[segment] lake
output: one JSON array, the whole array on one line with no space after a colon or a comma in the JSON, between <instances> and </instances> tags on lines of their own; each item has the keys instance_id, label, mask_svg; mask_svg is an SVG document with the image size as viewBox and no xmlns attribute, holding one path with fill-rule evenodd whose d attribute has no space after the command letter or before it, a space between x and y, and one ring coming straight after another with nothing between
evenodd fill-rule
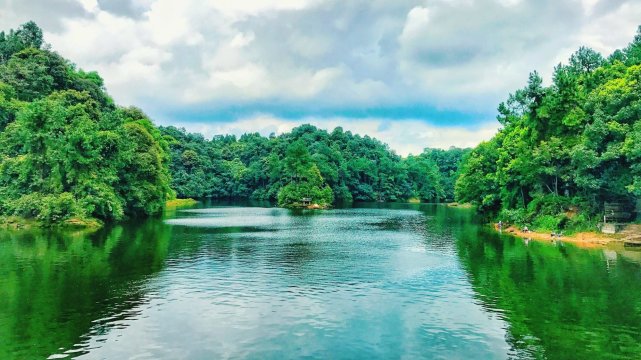
<instances>
[{"instance_id":1,"label":"lake","mask_svg":"<svg viewBox=\"0 0 641 360\"><path fill-rule=\"evenodd\" d=\"M641 353L641 252L624 249L581 249L568 244L532 242L500 235L480 225L472 211L435 205L401 204L360 204L328 211L300 211L232 204L208 204L198 208L174 211L162 218L108 227L93 233L43 231L0 232L0 359L76 358L87 359L200 359L237 358L260 359L309 358L332 359L413 358L460 359L577 359L638 358Z\"/></svg>"}]
</instances>

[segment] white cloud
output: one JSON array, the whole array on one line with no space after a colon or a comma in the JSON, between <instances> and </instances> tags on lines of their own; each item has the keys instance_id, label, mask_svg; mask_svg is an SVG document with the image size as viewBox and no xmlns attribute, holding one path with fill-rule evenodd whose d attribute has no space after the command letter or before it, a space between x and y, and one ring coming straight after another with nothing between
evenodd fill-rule
<instances>
[{"instance_id":1,"label":"white cloud","mask_svg":"<svg viewBox=\"0 0 641 360\"><path fill-rule=\"evenodd\" d=\"M108 86L117 99L130 103L149 102L148 82L157 85L154 98L160 103L175 102L175 106L209 103L233 106L276 100L301 106L309 102L318 107L388 106L419 103L430 106L466 111L490 112L509 91L522 85L529 72L536 69L548 75L559 58L564 59L583 42L605 51L625 45L636 28L634 24L641 16L641 4L629 1L605 10L597 0L584 0L578 5L575 0L553 1L480 0L423 2L410 0L395 3L358 1L347 3L334 0L284 1L269 0L235 1L158 0L130 5L136 7L147 6L136 20L97 9L99 2L86 0L83 6L95 16L65 20L65 31L48 34L55 47L81 65L102 70ZM137 51L140 46L162 54L153 64L128 61L127 53ZM112 77L113 73L124 75L131 71L133 78L152 74L159 68L160 81L142 81L139 86ZM623 31L602 31L608 28L594 24L612 25Z\"/></svg>"},{"instance_id":2,"label":"white cloud","mask_svg":"<svg viewBox=\"0 0 641 360\"><path fill-rule=\"evenodd\" d=\"M524 85L529 72L536 69L549 79L553 67L581 45L587 45L606 53L626 45L632 38L641 19L641 2L634 0L400 0L396 1L374 0L36 0L27 1L0 0L0 25L6 29L33 18L42 25L47 39L57 51L86 70L97 70L104 77L107 88L119 103L136 105L165 119L170 116L161 112L189 113L193 109L224 113L226 109L258 109L265 104L296 109L304 120L315 114L324 114L331 118L333 112L387 108L405 109L403 117L411 117L412 108L444 109L459 113L478 113L481 123L492 116L497 104L511 91ZM413 139L438 143L439 139L415 132ZM346 124L368 124L368 120L341 119ZM407 126L409 119L392 126ZM467 124L467 130L483 125ZM429 121L415 116L415 122Z\"/></svg>"},{"instance_id":3,"label":"white cloud","mask_svg":"<svg viewBox=\"0 0 641 360\"><path fill-rule=\"evenodd\" d=\"M311 124L325 130L331 131L337 127L341 127L346 131L351 131L356 134L371 136L387 144L400 155L404 156L421 153L426 147L447 149L452 146L461 147L474 147L482 141L490 139L498 131L499 124L495 122L485 122L481 126L473 128L458 126L437 126L428 124L421 120L407 119L400 120L396 119L372 118L350 119L339 117L327 117L321 118L311 117L295 120L283 119L269 115L260 114L230 122L204 122L196 123L171 121L166 124L184 128L189 132L202 133L207 139L219 134L233 134L239 136L243 134L257 132L264 136L273 133L277 135L288 132L294 128L303 124Z\"/></svg>"},{"instance_id":4,"label":"white cloud","mask_svg":"<svg viewBox=\"0 0 641 360\"><path fill-rule=\"evenodd\" d=\"M230 46L236 48L241 48L246 46L250 44L255 38L255 36L253 32L248 32L250 33L239 33L235 35L232 39L230 43Z\"/></svg>"},{"instance_id":5,"label":"white cloud","mask_svg":"<svg viewBox=\"0 0 641 360\"><path fill-rule=\"evenodd\" d=\"M95 0L78 0L78 1L87 12L93 13L97 12L99 10L99 6L97 1Z\"/></svg>"}]
</instances>

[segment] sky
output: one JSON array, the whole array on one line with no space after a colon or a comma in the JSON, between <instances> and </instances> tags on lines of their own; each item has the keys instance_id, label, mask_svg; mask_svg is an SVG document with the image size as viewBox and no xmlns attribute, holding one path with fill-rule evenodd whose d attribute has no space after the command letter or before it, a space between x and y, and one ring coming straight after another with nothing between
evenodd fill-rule
<instances>
[{"instance_id":1,"label":"sky","mask_svg":"<svg viewBox=\"0 0 641 360\"><path fill-rule=\"evenodd\" d=\"M295 126L308 123L330 130L336 126L380 139L401 155L420 153L424 147L470 147L490 138L500 126L495 119L497 105L516 89L524 86L530 72L537 69L549 83L554 65L566 61L579 46L586 45L606 55L630 42L641 22L641 0L189 0L0 0L0 28L7 30L32 19L40 25L53 49L85 70L100 72L108 90L118 104L139 106L160 125L174 125L210 137L216 134L258 132L264 135L289 131Z\"/></svg>"}]
</instances>

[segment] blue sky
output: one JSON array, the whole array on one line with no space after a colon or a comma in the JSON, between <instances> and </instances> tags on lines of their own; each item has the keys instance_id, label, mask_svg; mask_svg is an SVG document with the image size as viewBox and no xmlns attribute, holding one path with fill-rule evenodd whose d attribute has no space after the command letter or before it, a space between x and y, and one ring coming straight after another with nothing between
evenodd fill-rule
<instances>
[{"instance_id":1,"label":"blue sky","mask_svg":"<svg viewBox=\"0 0 641 360\"><path fill-rule=\"evenodd\" d=\"M493 135L499 126L495 120L496 106L512 91L524 85L529 72L536 69L548 80L553 67L583 44L606 54L629 43L641 22L641 0L348 0L32 0L28 1L0 0L0 25L6 30L33 19L43 27L47 40L55 50L87 70L98 70L118 104L139 106L159 124L175 125L210 136L218 133L283 132L306 122L330 129L335 126L380 138L401 154L418 153L425 147L473 146Z\"/></svg>"}]
</instances>

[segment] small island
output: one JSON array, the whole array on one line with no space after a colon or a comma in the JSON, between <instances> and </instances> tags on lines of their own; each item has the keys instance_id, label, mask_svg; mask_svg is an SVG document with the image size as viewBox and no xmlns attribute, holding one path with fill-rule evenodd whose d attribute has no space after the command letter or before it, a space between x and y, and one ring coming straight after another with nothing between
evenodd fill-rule
<instances>
[{"instance_id":1,"label":"small island","mask_svg":"<svg viewBox=\"0 0 641 360\"><path fill-rule=\"evenodd\" d=\"M295 141L287 149L285 161L285 172L289 174L288 183L278 192L278 202L279 206L287 208L328 209L334 201L334 195L332 189L327 185L322 176L318 167L313 161L311 156L306 146L300 141Z\"/></svg>"}]
</instances>

